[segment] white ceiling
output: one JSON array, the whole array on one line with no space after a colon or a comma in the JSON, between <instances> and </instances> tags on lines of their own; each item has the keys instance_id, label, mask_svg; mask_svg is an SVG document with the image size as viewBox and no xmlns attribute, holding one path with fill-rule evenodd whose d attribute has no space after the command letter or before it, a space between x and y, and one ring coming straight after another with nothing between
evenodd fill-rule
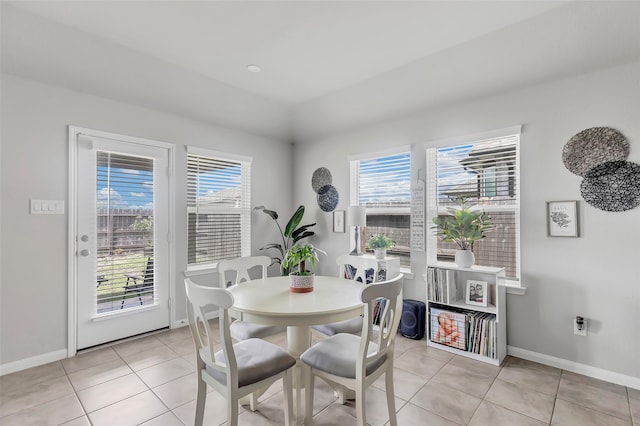
<instances>
[{"instance_id":1,"label":"white ceiling","mask_svg":"<svg viewBox=\"0 0 640 426\"><path fill-rule=\"evenodd\" d=\"M3 71L184 115L273 137L301 140L320 135L327 125L317 113L334 104L350 106L334 125L344 128L372 119L397 114L399 110L433 106L438 103L494 92L638 59L640 55L640 9L637 2L449 1L76 1L3 1ZM385 110L360 109L361 115L348 119L360 98L366 105L382 88L390 107ZM474 69L469 82L460 82L460 69ZM262 73L250 73L245 69L248 64L260 65ZM500 67L487 67L488 60ZM304 125L311 114L314 122Z\"/></svg>"}]
</instances>

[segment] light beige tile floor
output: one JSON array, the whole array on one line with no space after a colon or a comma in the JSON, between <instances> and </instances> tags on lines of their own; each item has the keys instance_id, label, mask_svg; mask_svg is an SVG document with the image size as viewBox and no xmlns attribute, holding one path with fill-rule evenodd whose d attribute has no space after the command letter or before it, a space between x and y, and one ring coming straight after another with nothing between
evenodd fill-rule
<instances>
[{"instance_id":1,"label":"light beige tile floor","mask_svg":"<svg viewBox=\"0 0 640 426\"><path fill-rule=\"evenodd\" d=\"M640 391L609 383L509 356L500 368L428 347L425 342L397 337L394 377L398 425L452 426L457 425L484 426L552 425L561 426L616 425L640 426ZM193 424L195 401L194 348L188 328L184 327L85 352L73 358L0 377L0 422L3 426L18 425L136 425L177 426ZM314 403L314 425L356 425L354 401L340 406L328 385L317 379ZM240 407L239 425L282 425L284 419L282 386L275 384L261 398L258 411L254 412ZM366 399L367 421L372 426L388 425L383 377L374 383ZM208 392L204 425L224 425L226 420L225 400L215 392ZM284 346L287 340L283 334L269 339Z\"/></svg>"}]
</instances>

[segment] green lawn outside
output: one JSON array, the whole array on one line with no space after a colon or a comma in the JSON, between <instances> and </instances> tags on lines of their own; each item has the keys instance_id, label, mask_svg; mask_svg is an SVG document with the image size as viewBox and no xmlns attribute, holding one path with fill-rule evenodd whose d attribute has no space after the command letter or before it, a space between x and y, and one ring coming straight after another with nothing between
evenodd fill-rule
<instances>
[{"instance_id":1,"label":"green lawn outside","mask_svg":"<svg viewBox=\"0 0 640 426\"><path fill-rule=\"evenodd\" d=\"M100 303L122 298L127 280L127 274L134 274L138 276L137 283L141 284L146 270L147 260L149 256L141 252L131 252L113 255L101 256L97 257L97 275L104 277L107 281L101 283L97 288L97 302ZM127 294L127 297L137 297L137 293L134 292ZM130 285L133 285L133 280L130 280Z\"/></svg>"}]
</instances>

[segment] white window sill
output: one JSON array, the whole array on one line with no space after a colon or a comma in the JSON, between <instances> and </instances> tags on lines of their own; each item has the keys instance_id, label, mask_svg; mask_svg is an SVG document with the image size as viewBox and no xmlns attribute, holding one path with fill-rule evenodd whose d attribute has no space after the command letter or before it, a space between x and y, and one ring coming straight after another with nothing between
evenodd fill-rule
<instances>
[{"instance_id":1,"label":"white window sill","mask_svg":"<svg viewBox=\"0 0 640 426\"><path fill-rule=\"evenodd\" d=\"M215 273L217 272L217 263L212 263L204 265L196 265L188 267L186 271L184 271L184 276L189 277Z\"/></svg>"},{"instance_id":2,"label":"white window sill","mask_svg":"<svg viewBox=\"0 0 640 426\"><path fill-rule=\"evenodd\" d=\"M526 291L526 287L521 286L519 282L511 281L507 281L505 286L506 288L506 293L508 294L521 295L519 296L525 295Z\"/></svg>"},{"instance_id":3,"label":"white window sill","mask_svg":"<svg viewBox=\"0 0 640 426\"><path fill-rule=\"evenodd\" d=\"M406 267L400 267L400 272L404 274L404 278L410 279L414 279L415 277L410 268Z\"/></svg>"}]
</instances>

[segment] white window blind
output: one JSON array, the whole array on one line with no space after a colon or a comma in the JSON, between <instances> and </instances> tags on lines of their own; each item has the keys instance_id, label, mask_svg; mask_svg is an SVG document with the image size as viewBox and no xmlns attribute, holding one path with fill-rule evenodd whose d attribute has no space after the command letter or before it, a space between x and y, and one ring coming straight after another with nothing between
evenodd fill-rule
<instances>
[{"instance_id":1,"label":"white window blind","mask_svg":"<svg viewBox=\"0 0 640 426\"><path fill-rule=\"evenodd\" d=\"M198 149L188 148L187 196L188 224L188 266L213 263L221 260L250 255L250 232L251 210L250 205L251 159L226 158L216 153L211 153Z\"/></svg>"},{"instance_id":2,"label":"white window blind","mask_svg":"<svg viewBox=\"0 0 640 426\"><path fill-rule=\"evenodd\" d=\"M97 251L96 256L97 294L96 314L154 303L154 239L155 171L154 159L105 151L96 151L96 225Z\"/></svg>"},{"instance_id":3,"label":"white window blind","mask_svg":"<svg viewBox=\"0 0 640 426\"><path fill-rule=\"evenodd\" d=\"M365 251L365 243L371 235L384 234L396 242L395 248L388 250L388 254L399 257L403 266L410 266L410 216L411 194L411 155L409 151L396 153L351 160L351 204L365 206L367 214L367 226L363 229L362 238L362 250Z\"/></svg>"},{"instance_id":4,"label":"white window blind","mask_svg":"<svg viewBox=\"0 0 640 426\"><path fill-rule=\"evenodd\" d=\"M520 202L519 191L519 145L520 135L519 130L517 133L477 140L472 140L458 145L427 149L427 167L428 171L427 194L427 225L432 226L433 216L447 214L447 207L456 207L453 198L465 198L476 208L487 212L495 226L485 238L474 243L473 250L477 265L500 267L505 267L508 280L519 281L520 276L519 215ZM455 243L443 243L430 232L430 247L437 246L437 250L428 250L429 261L452 261L455 254Z\"/></svg>"}]
</instances>

